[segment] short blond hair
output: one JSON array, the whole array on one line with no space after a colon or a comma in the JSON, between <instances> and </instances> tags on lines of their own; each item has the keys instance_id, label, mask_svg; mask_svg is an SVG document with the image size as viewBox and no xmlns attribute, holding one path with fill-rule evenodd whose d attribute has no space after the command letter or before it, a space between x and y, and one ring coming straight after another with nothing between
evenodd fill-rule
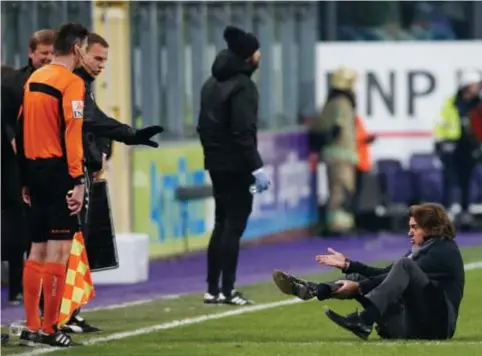
<instances>
[{"instance_id":1,"label":"short blond hair","mask_svg":"<svg viewBox=\"0 0 482 356\"><path fill-rule=\"evenodd\" d=\"M31 52L35 51L38 45L53 45L55 40L55 33L53 30L47 29L41 29L43 30L36 31L31 37L29 43L29 48Z\"/></svg>"}]
</instances>

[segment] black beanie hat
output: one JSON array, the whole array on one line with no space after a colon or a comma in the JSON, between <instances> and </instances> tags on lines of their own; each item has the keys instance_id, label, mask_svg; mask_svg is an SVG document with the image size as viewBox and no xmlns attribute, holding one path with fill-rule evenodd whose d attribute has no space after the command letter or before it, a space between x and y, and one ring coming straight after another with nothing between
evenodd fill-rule
<instances>
[{"instance_id":1,"label":"black beanie hat","mask_svg":"<svg viewBox=\"0 0 482 356\"><path fill-rule=\"evenodd\" d=\"M244 31L243 30L233 26L227 26L224 32L223 36L228 45L228 49L241 58L246 59L252 56L260 47L258 39L252 34Z\"/></svg>"}]
</instances>

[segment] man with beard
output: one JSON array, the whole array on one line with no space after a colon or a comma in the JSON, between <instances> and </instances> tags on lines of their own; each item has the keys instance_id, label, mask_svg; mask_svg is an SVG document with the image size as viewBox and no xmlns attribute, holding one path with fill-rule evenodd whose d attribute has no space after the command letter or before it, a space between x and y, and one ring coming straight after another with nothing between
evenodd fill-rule
<instances>
[{"instance_id":1,"label":"man with beard","mask_svg":"<svg viewBox=\"0 0 482 356\"><path fill-rule=\"evenodd\" d=\"M212 76L204 83L201 93L201 105L197 127L204 153L204 165L212 180L215 205L215 225L207 251L208 267L207 283L208 289L204 296L204 303L224 303L234 305L244 305L253 303L234 288L241 237L245 229L252 207L253 197L250 191L259 193L269 188L270 182L263 170L263 163L257 148L257 133L258 91L251 77L258 66L260 59L259 42L255 36L236 27L228 26L223 33L228 46L216 56L211 70ZM219 284L222 275L221 290Z\"/></svg>"},{"instance_id":2,"label":"man with beard","mask_svg":"<svg viewBox=\"0 0 482 356\"><path fill-rule=\"evenodd\" d=\"M356 174L356 168L358 161L356 134L356 107L354 87L357 76L355 72L347 68L341 68L332 75L328 97L321 113L317 114L311 123L310 134L312 149L319 153L319 157L327 166L329 188L330 196L327 209L327 229L329 234L348 234L354 227L354 213Z\"/></svg>"}]
</instances>

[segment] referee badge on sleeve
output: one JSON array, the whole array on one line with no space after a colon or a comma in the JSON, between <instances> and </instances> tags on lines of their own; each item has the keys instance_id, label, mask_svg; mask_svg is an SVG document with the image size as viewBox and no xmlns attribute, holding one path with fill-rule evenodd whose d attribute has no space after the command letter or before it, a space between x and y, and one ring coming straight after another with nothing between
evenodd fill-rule
<instances>
[{"instance_id":1,"label":"referee badge on sleeve","mask_svg":"<svg viewBox=\"0 0 482 356\"><path fill-rule=\"evenodd\" d=\"M79 119L83 118L84 114L84 102L82 101L72 101L72 106L73 118L75 119Z\"/></svg>"}]
</instances>

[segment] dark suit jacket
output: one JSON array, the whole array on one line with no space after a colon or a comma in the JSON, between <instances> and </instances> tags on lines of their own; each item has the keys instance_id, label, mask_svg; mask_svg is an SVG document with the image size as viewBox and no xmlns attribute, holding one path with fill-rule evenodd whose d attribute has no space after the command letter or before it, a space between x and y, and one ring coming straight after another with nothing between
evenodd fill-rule
<instances>
[{"instance_id":1,"label":"dark suit jacket","mask_svg":"<svg viewBox=\"0 0 482 356\"><path fill-rule=\"evenodd\" d=\"M134 138L136 133L135 129L128 125L120 122L106 115L97 105L91 87L94 79L84 68L80 68L73 71L76 75L83 79L86 92L85 96L83 129L84 133L83 137L84 143L84 154L86 158L87 168L89 174L102 169L102 154L104 153L110 156L112 148L112 139L129 145Z\"/></svg>"},{"instance_id":2,"label":"dark suit jacket","mask_svg":"<svg viewBox=\"0 0 482 356\"><path fill-rule=\"evenodd\" d=\"M12 245L18 245L26 248L28 240L25 219L25 208L21 196L20 174L17 155L15 153L11 144L12 139L16 138L18 131L17 115L23 99L23 87L28 79L35 69L29 60L29 65L8 73L2 73L1 92L1 160L2 214L2 246L7 249Z\"/></svg>"},{"instance_id":3,"label":"dark suit jacket","mask_svg":"<svg viewBox=\"0 0 482 356\"><path fill-rule=\"evenodd\" d=\"M435 298L440 297L442 311L443 321L439 326L440 337L451 338L455 332L459 309L463 297L465 282L465 271L462 257L456 242L452 240L439 239L425 250L420 253L414 260L430 280L436 293ZM349 267L344 273L358 273L368 278L359 282L361 293L364 295L379 285L386 277L390 271L392 265L382 268L372 267L356 261L351 261ZM405 256L409 256L408 252Z\"/></svg>"}]
</instances>

